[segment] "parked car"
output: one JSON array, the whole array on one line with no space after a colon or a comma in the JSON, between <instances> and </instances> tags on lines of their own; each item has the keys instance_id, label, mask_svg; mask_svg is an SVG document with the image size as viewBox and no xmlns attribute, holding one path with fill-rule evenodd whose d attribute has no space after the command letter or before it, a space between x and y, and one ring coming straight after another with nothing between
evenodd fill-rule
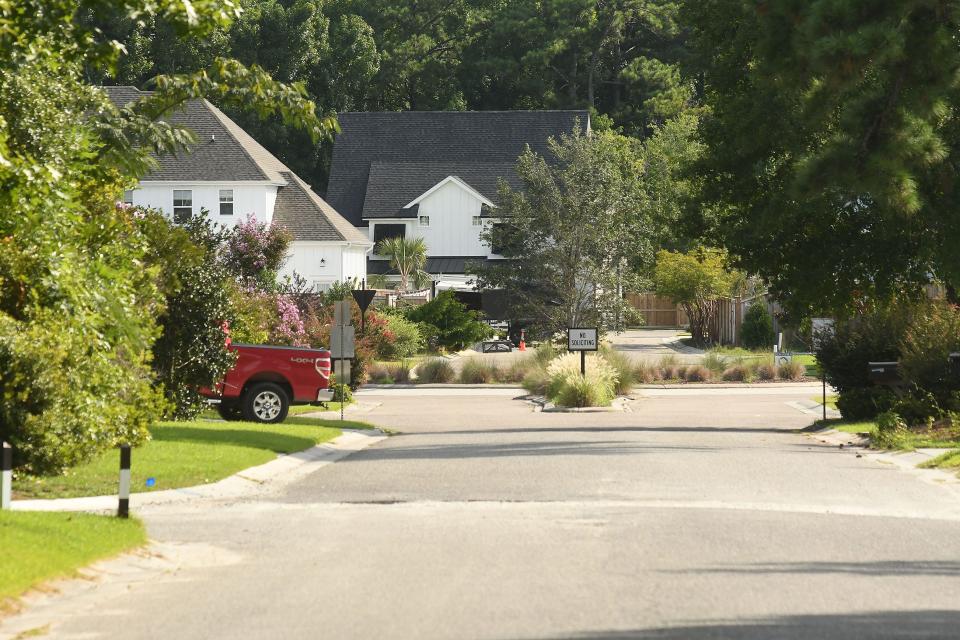
<instances>
[{"instance_id":1,"label":"parked car","mask_svg":"<svg viewBox=\"0 0 960 640\"><path fill-rule=\"evenodd\" d=\"M203 394L217 404L218 413L226 420L245 420L264 423L278 423L286 419L290 405L317 404L332 400L333 393L330 387L331 361L330 351L298 347L232 344L228 347L238 355L236 364L214 388L202 390Z\"/></svg>"}]
</instances>

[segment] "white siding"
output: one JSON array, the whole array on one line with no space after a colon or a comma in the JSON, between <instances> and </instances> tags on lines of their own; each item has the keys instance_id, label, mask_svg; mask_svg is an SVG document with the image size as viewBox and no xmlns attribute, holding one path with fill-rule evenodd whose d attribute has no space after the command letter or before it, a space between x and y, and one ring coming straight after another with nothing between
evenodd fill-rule
<instances>
[{"instance_id":1,"label":"white siding","mask_svg":"<svg viewBox=\"0 0 960 640\"><path fill-rule=\"evenodd\" d=\"M281 272L281 277L291 275L295 272L306 279L309 283L325 289L335 282L355 278L358 285L366 276L366 248L334 243L299 241L291 243L290 255Z\"/></svg>"},{"instance_id":2,"label":"white siding","mask_svg":"<svg viewBox=\"0 0 960 640\"><path fill-rule=\"evenodd\" d=\"M418 217L408 229L408 237L421 237L426 241L429 256L490 256L489 247L480 240L480 233L483 227L472 225L472 217L481 215L481 201L475 196L453 182L449 182L420 202ZM419 216L430 216L430 227L424 227L419 224Z\"/></svg>"},{"instance_id":3,"label":"white siding","mask_svg":"<svg viewBox=\"0 0 960 640\"><path fill-rule=\"evenodd\" d=\"M242 185L220 184L198 185L169 183L161 185L142 185L133 191L133 204L162 210L168 215L172 215L174 189L192 191L194 215L198 215L203 207L209 211L211 220L228 227L232 227L238 222L246 219L249 214L253 214L256 219L267 223L271 223L276 196L277 187L272 185ZM219 214L219 189L232 189L234 193L233 215L223 216Z\"/></svg>"}]
</instances>

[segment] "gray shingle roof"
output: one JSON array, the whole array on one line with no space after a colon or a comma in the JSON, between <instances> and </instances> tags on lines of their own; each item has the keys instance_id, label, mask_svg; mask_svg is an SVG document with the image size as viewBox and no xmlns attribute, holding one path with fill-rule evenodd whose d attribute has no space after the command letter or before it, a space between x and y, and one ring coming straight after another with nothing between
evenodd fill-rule
<instances>
[{"instance_id":1,"label":"gray shingle roof","mask_svg":"<svg viewBox=\"0 0 960 640\"><path fill-rule=\"evenodd\" d=\"M344 241L369 243L368 237L354 227L279 160L212 104L205 100L191 100L167 118L169 122L189 128L196 134L197 142L186 152L157 156L158 168L150 171L142 180L174 182L208 181L212 182L267 181L279 184L273 219L289 229L296 240ZM144 96L136 87L101 87L115 105L124 106Z\"/></svg>"},{"instance_id":2,"label":"gray shingle roof","mask_svg":"<svg viewBox=\"0 0 960 640\"><path fill-rule=\"evenodd\" d=\"M515 189L520 189L521 182L515 172L515 162L390 162L371 162L361 216L365 220L388 217L405 217L408 211L400 209L449 176L458 177L492 202L497 202L498 181L502 177Z\"/></svg>"},{"instance_id":3,"label":"gray shingle roof","mask_svg":"<svg viewBox=\"0 0 960 640\"><path fill-rule=\"evenodd\" d=\"M519 182L512 169L527 144L538 153L548 156L547 139L572 130L577 119L583 129L589 126L588 112L583 110L564 111L411 112L345 113L338 115L341 131L336 140L326 199L351 222L358 226L365 225L364 219L395 215L400 208L449 175L455 175L495 202L497 178L502 177L515 184ZM366 201L368 196L373 198L368 207Z\"/></svg>"},{"instance_id":4,"label":"gray shingle roof","mask_svg":"<svg viewBox=\"0 0 960 640\"><path fill-rule=\"evenodd\" d=\"M289 170L281 174L288 182L287 186L281 187L278 191L275 207L274 222L287 228L298 241L331 241L370 242L367 234L361 232L333 210L331 206L316 194L298 177Z\"/></svg>"}]
</instances>

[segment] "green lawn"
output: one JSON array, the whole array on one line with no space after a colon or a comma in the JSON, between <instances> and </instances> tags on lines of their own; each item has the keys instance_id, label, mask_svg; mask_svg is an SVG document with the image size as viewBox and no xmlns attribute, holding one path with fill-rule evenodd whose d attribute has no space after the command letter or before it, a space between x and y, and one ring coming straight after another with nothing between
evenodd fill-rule
<instances>
[{"instance_id":1,"label":"green lawn","mask_svg":"<svg viewBox=\"0 0 960 640\"><path fill-rule=\"evenodd\" d=\"M919 465L922 468L960 469L960 449L954 449Z\"/></svg>"},{"instance_id":2,"label":"green lawn","mask_svg":"<svg viewBox=\"0 0 960 640\"><path fill-rule=\"evenodd\" d=\"M178 488L214 482L249 467L259 465L276 458L277 454L298 452L341 435L340 428L371 428L369 424L351 421L327 420L304 417L289 417L284 423L275 425L205 420L160 423L151 429L152 439L132 452L132 491L139 492ZM119 459L118 451L109 451L89 463L70 469L66 475L29 478L19 478L13 486L18 498L59 498L115 494L117 490ZM147 487L148 478L154 478L153 486Z\"/></svg>"},{"instance_id":3,"label":"green lawn","mask_svg":"<svg viewBox=\"0 0 960 640\"><path fill-rule=\"evenodd\" d=\"M826 398L826 403L827 407L833 409L837 410L837 405L836 403L838 398L838 394L828 394ZM823 398L822 394L812 397L811 399L818 404L823 404Z\"/></svg>"},{"instance_id":4,"label":"green lawn","mask_svg":"<svg viewBox=\"0 0 960 640\"><path fill-rule=\"evenodd\" d=\"M139 520L81 514L0 511L0 607L1 611L5 601L18 596L28 589L50 579L69 576L82 566L142 545L146 542L146 532Z\"/></svg>"},{"instance_id":5,"label":"green lawn","mask_svg":"<svg viewBox=\"0 0 960 640\"><path fill-rule=\"evenodd\" d=\"M919 448L960 448L960 429L954 428L946 428L932 431L928 430L918 431L912 430L902 433L893 434L888 438L888 442L884 444L884 448L900 450L911 450ZM872 436L876 428L876 423L872 421L866 421L856 422L833 419L824 421L817 421L816 426L821 427L827 427L849 433L866 433ZM960 466L959 460L955 466Z\"/></svg>"},{"instance_id":6,"label":"green lawn","mask_svg":"<svg viewBox=\"0 0 960 640\"><path fill-rule=\"evenodd\" d=\"M828 419L826 420L819 420L814 424L819 428L831 428L838 431L849 433L871 433L875 430L876 424L872 421L846 421L842 419ZM818 403L821 398L817 398ZM829 404L829 395L828 397L828 406Z\"/></svg>"}]
</instances>

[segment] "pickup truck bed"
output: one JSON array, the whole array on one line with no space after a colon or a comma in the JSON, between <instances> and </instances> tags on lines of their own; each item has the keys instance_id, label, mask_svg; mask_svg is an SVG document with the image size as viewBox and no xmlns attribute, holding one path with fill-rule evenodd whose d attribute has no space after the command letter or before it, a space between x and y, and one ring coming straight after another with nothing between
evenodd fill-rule
<instances>
[{"instance_id":1,"label":"pickup truck bed","mask_svg":"<svg viewBox=\"0 0 960 640\"><path fill-rule=\"evenodd\" d=\"M283 422L291 405L316 404L333 399L330 384L331 362L330 351L298 347L239 344L232 344L229 348L237 353L237 362L220 383L203 392L211 400L219 400L218 409L223 419L232 420L242 419L266 423Z\"/></svg>"}]
</instances>

